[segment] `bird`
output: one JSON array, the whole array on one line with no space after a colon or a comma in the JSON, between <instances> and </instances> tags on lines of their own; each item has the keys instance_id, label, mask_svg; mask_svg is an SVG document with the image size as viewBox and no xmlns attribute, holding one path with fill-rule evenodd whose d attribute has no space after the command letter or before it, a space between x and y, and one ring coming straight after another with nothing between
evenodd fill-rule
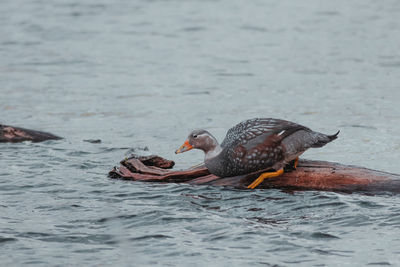
<instances>
[{"instance_id":1,"label":"bird","mask_svg":"<svg viewBox=\"0 0 400 267\"><path fill-rule=\"evenodd\" d=\"M198 129L194 130L188 135L187 139L179 149L175 151L176 154L185 152L194 149L198 149L203 150L205 154L204 161L206 167L210 173L220 177L230 177L249 174L257 172L261 174L246 188L254 189L266 179L281 176L284 172L284 167L292 162L294 169L296 169L300 155L310 148L316 148L321 147L334 140L338 137L339 131L332 135L328 135L318 132L313 131L309 128L293 122L285 120L272 118L255 118L243 121L229 129L223 141L220 145L216 138L209 132L203 129Z\"/></svg>"}]
</instances>

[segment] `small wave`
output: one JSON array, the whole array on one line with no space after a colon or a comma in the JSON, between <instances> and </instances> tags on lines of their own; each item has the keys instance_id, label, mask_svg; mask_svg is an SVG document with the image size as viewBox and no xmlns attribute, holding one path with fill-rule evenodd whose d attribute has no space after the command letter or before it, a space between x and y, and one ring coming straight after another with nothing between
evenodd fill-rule
<instances>
[{"instance_id":1,"label":"small wave","mask_svg":"<svg viewBox=\"0 0 400 267\"><path fill-rule=\"evenodd\" d=\"M14 238L4 237L0 237L0 243L3 243L16 241L19 239Z\"/></svg>"},{"instance_id":2,"label":"small wave","mask_svg":"<svg viewBox=\"0 0 400 267\"><path fill-rule=\"evenodd\" d=\"M150 239L163 239L174 238L171 236L160 234L155 234L153 235L147 235L136 237L129 238L129 241L138 241Z\"/></svg>"}]
</instances>

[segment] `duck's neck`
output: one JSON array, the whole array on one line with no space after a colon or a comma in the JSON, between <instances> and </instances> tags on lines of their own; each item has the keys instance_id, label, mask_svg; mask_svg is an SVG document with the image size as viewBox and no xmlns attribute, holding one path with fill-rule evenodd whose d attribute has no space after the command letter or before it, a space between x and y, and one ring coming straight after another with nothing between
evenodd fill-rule
<instances>
[{"instance_id":1,"label":"duck's neck","mask_svg":"<svg viewBox=\"0 0 400 267\"><path fill-rule=\"evenodd\" d=\"M221 153L222 149L222 148L217 142L212 148L207 151L205 151L205 157L204 161L207 161L217 156Z\"/></svg>"}]
</instances>

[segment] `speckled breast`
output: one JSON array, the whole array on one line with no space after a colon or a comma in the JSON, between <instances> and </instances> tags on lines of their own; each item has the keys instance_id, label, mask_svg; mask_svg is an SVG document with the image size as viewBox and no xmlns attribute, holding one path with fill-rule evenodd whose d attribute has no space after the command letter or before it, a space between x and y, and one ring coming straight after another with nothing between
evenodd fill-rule
<instances>
[{"instance_id":1,"label":"speckled breast","mask_svg":"<svg viewBox=\"0 0 400 267\"><path fill-rule=\"evenodd\" d=\"M284 149L281 145L275 146L270 146L262 145L247 150L243 145L236 146L238 147L224 149L219 156L210 162L206 162L206 167L214 174L221 177L227 177L241 175L263 170L274 168L274 165L280 162L284 159L283 154Z\"/></svg>"}]
</instances>

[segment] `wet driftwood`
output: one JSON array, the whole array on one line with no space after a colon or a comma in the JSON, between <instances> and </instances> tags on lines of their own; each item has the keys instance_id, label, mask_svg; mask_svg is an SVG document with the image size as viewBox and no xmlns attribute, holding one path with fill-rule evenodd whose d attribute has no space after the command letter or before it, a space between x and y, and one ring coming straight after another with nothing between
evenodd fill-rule
<instances>
[{"instance_id":1,"label":"wet driftwood","mask_svg":"<svg viewBox=\"0 0 400 267\"><path fill-rule=\"evenodd\" d=\"M61 137L56 136L52 134L45 132L33 130L17 127L9 126L0 124L0 143L9 142L14 142L12 143L27 141L37 142L41 142L47 140L54 140L61 139Z\"/></svg>"},{"instance_id":2,"label":"wet driftwood","mask_svg":"<svg viewBox=\"0 0 400 267\"><path fill-rule=\"evenodd\" d=\"M300 160L296 170L289 170L279 177L267 179L261 184L257 188L261 189L272 188L295 190L317 190L330 191L353 192L359 191L372 192L387 192L400 193L400 175L377 171L360 167L344 165L336 163L322 161L304 160ZM259 173L241 176L222 178L213 175L204 167L200 167L192 169L175 171L170 169L174 166L174 162L162 158L158 156L152 156L142 157L134 155L122 161L120 167L115 167L109 174L110 177L150 182L162 182L185 183L200 185L229 186L245 189L252 181L258 177Z\"/></svg>"}]
</instances>

